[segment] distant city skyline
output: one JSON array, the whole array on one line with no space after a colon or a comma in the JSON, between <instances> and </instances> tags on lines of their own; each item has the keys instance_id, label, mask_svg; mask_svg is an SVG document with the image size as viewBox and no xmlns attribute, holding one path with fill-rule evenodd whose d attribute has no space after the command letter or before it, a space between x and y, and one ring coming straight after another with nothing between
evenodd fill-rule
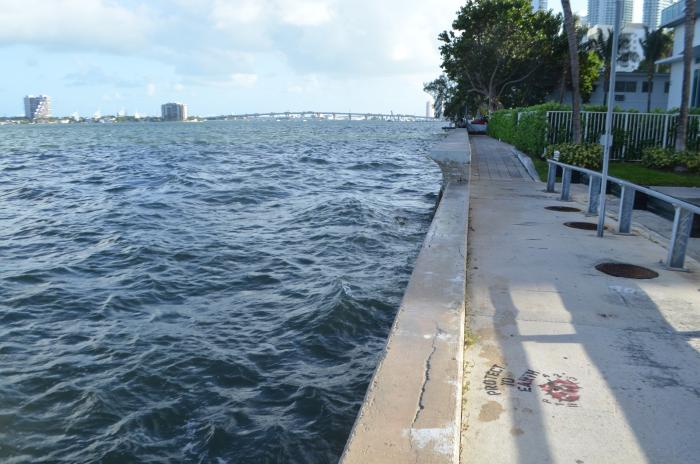
<instances>
[{"instance_id":1,"label":"distant city skyline","mask_svg":"<svg viewBox=\"0 0 700 464\"><path fill-rule=\"evenodd\" d=\"M422 90L423 83L435 79L441 71L437 35L450 26L464 0L399 0L346 2L342 0L155 0L138 4L130 0L0 0L0 59L10 71L0 74L0 116L21 116L24 112L22 97L27 94L50 94L53 115L60 116L106 114L135 114L159 116L162 102L187 100L190 114L205 116L237 113L306 110L423 114L427 95ZM572 0L572 10L585 17L587 0ZM560 1L548 1L548 8L560 13ZM634 9L641 19L641 4Z\"/></svg>"}]
</instances>

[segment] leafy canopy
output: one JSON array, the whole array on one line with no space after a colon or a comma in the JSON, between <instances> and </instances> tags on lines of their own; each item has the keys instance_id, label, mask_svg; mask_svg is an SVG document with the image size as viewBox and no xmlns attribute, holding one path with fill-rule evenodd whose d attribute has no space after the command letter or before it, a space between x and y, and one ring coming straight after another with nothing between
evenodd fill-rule
<instances>
[{"instance_id":1,"label":"leafy canopy","mask_svg":"<svg viewBox=\"0 0 700 464\"><path fill-rule=\"evenodd\" d=\"M543 100L546 95L552 91L558 80L561 60L556 40L562 26L562 17L547 11L533 11L529 0L469 0L460 10L451 30L440 34L439 39L443 44L440 48L443 61L442 66L447 78L456 84L455 95L461 95L465 104L473 105L484 100L491 111L504 106L521 106Z\"/></svg>"}]
</instances>

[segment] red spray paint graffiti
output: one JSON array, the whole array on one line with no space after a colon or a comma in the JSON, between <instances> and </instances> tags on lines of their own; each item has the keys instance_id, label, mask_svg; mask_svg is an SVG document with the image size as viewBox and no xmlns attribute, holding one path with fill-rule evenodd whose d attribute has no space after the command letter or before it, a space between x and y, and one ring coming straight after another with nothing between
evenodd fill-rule
<instances>
[{"instance_id":1,"label":"red spray paint graffiti","mask_svg":"<svg viewBox=\"0 0 700 464\"><path fill-rule=\"evenodd\" d=\"M547 394L558 401L569 402L573 403L579 400L580 396L580 388L578 384L571 380L565 379L555 379L547 382L547 383L539 385L542 390Z\"/></svg>"}]
</instances>

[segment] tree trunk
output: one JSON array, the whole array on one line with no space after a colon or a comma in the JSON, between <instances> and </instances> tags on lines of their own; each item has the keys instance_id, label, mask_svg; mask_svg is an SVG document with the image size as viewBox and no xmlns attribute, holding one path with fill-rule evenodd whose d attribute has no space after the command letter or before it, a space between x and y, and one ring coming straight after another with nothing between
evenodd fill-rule
<instances>
[{"instance_id":1,"label":"tree trunk","mask_svg":"<svg viewBox=\"0 0 700 464\"><path fill-rule=\"evenodd\" d=\"M610 72L611 72L609 63L606 63L604 69L603 81L604 91L604 98L603 103L606 107L608 103L608 94L610 90L609 88L610 82Z\"/></svg>"},{"instance_id":2,"label":"tree trunk","mask_svg":"<svg viewBox=\"0 0 700 464\"><path fill-rule=\"evenodd\" d=\"M566 89L566 82L568 69L568 65L563 67L562 72L562 76L560 84L559 100L559 104L563 104L565 91Z\"/></svg>"},{"instance_id":3,"label":"tree trunk","mask_svg":"<svg viewBox=\"0 0 700 464\"><path fill-rule=\"evenodd\" d=\"M685 0L685 6L684 39L682 93L678 127L677 129L675 145L677 151L683 151L686 149L690 95L691 71L693 63L693 46L694 34L695 12L695 0Z\"/></svg>"},{"instance_id":4,"label":"tree trunk","mask_svg":"<svg viewBox=\"0 0 700 464\"><path fill-rule=\"evenodd\" d=\"M570 75L572 86L572 129L573 143L581 144L581 111L580 104L581 98L580 93L578 51L578 47L576 34L570 2L569 0L561 0L564 16L564 26L566 31L568 43L570 64Z\"/></svg>"},{"instance_id":5,"label":"tree trunk","mask_svg":"<svg viewBox=\"0 0 700 464\"><path fill-rule=\"evenodd\" d=\"M651 104L652 94L652 87L653 79L655 72L655 64L650 62L650 67L647 74L647 108L646 112L649 113Z\"/></svg>"}]
</instances>

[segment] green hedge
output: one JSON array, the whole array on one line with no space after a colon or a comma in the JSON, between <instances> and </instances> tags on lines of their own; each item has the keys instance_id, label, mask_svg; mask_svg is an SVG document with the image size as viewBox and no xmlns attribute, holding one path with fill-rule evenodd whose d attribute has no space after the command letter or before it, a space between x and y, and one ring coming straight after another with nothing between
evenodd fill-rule
<instances>
[{"instance_id":1,"label":"green hedge","mask_svg":"<svg viewBox=\"0 0 700 464\"><path fill-rule=\"evenodd\" d=\"M494 112L489 119L488 132L490 136L511 144L524 153L537 157L541 156L546 144L547 116L547 111L567 111L571 107L554 103L543 103L545 104L521 108L514 108ZM518 122L518 115L521 111L523 113Z\"/></svg>"},{"instance_id":2,"label":"green hedge","mask_svg":"<svg viewBox=\"0 0 700 464\"><path fill-rule=\"evenodd\" d=\"M544 158L551 158L555 151L560 151L560 156L559 161L569 164L595 170L600 170L602 165L602 156L603 158L602 146L598 144L582 144L564 143L547 147L544 154Z\"/></svg>"},{"instance_id":3,"label":"green hedge","mask_svg":"<svg viewBox=\"0 0 700 464\"><path fill-rule=\"evenodd\" d=\"M571 111L571 106L555 103L545 103L529 107L500 110L492 113L488 125L488 135L513 145L521 151L533 157L541 157L547 145L546 137L547 123L546 112L551 111ZM583 111L605 111L605 107L593 105L583 105ZM518 112L523 113L518 121Z\"/></svg>"},{"instance_id":4,"label":"green hedge","mask_svg":"<svg viewBox=\"0 0 700 464\"><path fill-rule=\"evenodd\" d=\"M560 133L547 132L547 111L571 111L570 105L563 105L555 103L546 103L540 105L496 111L490 117L488 128L488 135L511 144L523 152L533 157L541 157L548 144L570 142L571 138L568 128L562 128ZM645 148L659 145L659 141L653 139L630 142L630 134L635 133L636 127L631 127L626 130L614 126L613 131L613 144L611 158L616 159L622 158L624 145L624 159L629 160L639 160ZM688 141L689 149L696 151L700 150L700 129L696 120L689 126ZM600 105L583 105L582 111L605 112L607 107ZM590 131L587 138L584 142L593 143L598 142L599 132ZM637 113L633 110L624 110L615 106L614 112ZM668 139L672 139L674 129L669 129ZM518 113L522 114L518 122ZM672 109L669 113L674 114Z\"/></svg>"}]
</instances>

